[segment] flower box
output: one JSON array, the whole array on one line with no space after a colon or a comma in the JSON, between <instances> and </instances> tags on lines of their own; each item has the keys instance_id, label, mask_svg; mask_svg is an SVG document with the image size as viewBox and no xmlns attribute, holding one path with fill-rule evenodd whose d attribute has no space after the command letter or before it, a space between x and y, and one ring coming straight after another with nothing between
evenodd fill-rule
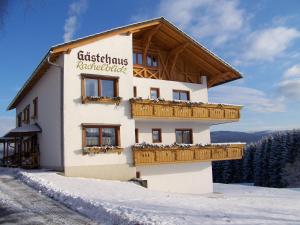
<instances>
[{"instance_id":1,"label":"flower box","mask_svg":"<svg viewBox=\"0 0 300 225\"><path fill-rule=\"evenodd\" d=\"M122 99L121 97L111 97L95 96L83 96L82 98L82 102L83 104L88 103L101 103L114 104L119 105Z\"/></svg>"},{"instance_id":2,"label":"flower box","mask_svg":"<svg viewBox=\"0 0 300 225\"><path fill-rule=\"evenodd\" d=\"M92 154L110 153L116 153L121 154L121 153L123 150L124 149L118 146L92 146L90 147L84 147L82 151L83 155Z\"/></svg>"}]
</instances>

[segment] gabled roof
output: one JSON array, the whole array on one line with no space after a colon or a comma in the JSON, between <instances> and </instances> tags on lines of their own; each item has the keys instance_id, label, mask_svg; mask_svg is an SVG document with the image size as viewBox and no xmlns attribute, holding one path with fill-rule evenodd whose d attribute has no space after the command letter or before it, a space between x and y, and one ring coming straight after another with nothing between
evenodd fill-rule
<instances>
[{"instance_id":1,"label":"gabled roof","mask_svg":"<svg viewBox=\"0 0 300 225\"><path fill-rule=\"evenodd\" d=\"M165 19L163 17L136 23L116 28L99 33L88 36L57 45L51 47L38 66L17 94L9 105L7 109L9 110L14 109L17 105L43 75L46 72L50 65L48 59L54 61L62 54L67 53L74 48L84 45L112 36L120 34L125 34L136 33L144 29L150 28L156 26L160 24L175 32L181 36L186 41L192 44L194 48L198 50L202 55L205 54L205 57L225 68L223 72L214 77L210 78L209 88L211 87L237 79L242 78L241 73L199 43Z\"/></svg>"}]
</instances>

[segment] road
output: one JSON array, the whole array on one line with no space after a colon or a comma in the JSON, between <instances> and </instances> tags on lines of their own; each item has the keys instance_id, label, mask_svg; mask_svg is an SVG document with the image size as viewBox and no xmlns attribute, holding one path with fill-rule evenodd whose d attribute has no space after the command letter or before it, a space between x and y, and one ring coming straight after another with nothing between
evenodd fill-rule
<instances>
[{"instance_id":1,"label":"road","mask_svg":"<svg viewBox=\"0 0 300 225\"><path fill-rule=\"evenodd\" d=\"M96 225L96 223L85 217L69 209L57 202L43 195L24 184L9 174L0 173L0 224L36 225L49 224L56 225Z\"/></svg>"}]
</instances>

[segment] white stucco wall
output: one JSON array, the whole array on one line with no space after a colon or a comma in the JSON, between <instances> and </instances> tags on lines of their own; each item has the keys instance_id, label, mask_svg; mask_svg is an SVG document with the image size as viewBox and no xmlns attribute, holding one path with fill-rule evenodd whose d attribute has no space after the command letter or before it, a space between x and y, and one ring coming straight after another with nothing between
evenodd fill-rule
<instances>
[{"instance_id":1,"label":"white stucco wall","mask_svg":"<svg viewBox=\"0 0 300 225\"><path fill-rule=\"evenodd\" d=\"M133 97L132 86L133 88L132 65L132 35L119 35L104 39L98 41L78 48L72 49L71 53L65 55L64 106L65 145L65 167L80 166L111 165L114 164L131 164L132 160L131 147L134 143L134 131L135 127L134 122L130 115L130 110L129 99ZM82 155L82 123L105 124L109 124L120 125L121 146L125 151L121 154L111 153L92 155L94 156ZM81 104L81 73L85 73L97 75L114 76L119 76L119 95L123 98L121 103L118 107L114 104ZM125 58L129 59L126 73L102 72L90 70L80 70L77 66L77 54L79 49L92 54L99 54L104 55L107 53L112 57Z\"/></svg>"},{"instance_id":2,"label":"white stucco wall","mask_svg":"<svg viewBox=\"0 0 300 225\"><path fill-rule=\"evenodd\" d=\"M30 103L30 123L38 123L43 131L38 136L39 140L40 154L40 163L41 167L45 168L62 169L61 156L61 144L60 115L60 72L58 68L51 66L49 68L41 78L31 90L17 106L16 109L16 116L20 112ZM38 118L34 120L31 117L33 114L33 99L38 97ZM63 65L63 57L60 57L56 63ZM23 114L22 117L23 120Z\"/></svg>"},{"instance_id":3,"label":"white stucco wall","mask_svg":"<svg viewBox=\"0 0 300 225\"><path fill-rule=\"evenodd\" d=\"M149 121L143 120L145 121L136 121L136 128L138 129L139 135L139 143L145 142L148 143L152 143L152 129L155 128L159 128L161 129L162 139L162 144L172 144L176 141L175 130L176 128L181 129L192 129L193 133L193 143L196 144L206 144L210 143L210 130L208 125L202 124L198 122L188 121L184 122L174 121Z\"/></svg>"},{"instance_id":4,"label":"white stucco wall","mask_svg":"<svg viewBox=\"0 0 300 225\"><path fill-rule=\"evenodd\" d=\"M212 174L212 168L210 162L202 162L200 163L189 163L167 164L162 165L142 166L138 166L136 171L140 172L141 178L147 180L149 189L154 190L169 192L182 193L187 193L198 194L209 193L213 191Z\"/></svg>"},{"instance_id":5,"label":"white stucco wall","mask_svg":"<svg viewBox=\"0 0 300 225\"><path fill-rule=\"evenodd\" d=\"M133 85L137 87L137 97L141 97L145 99L150 98L150 88L159 88L160 90L160 98L162 98L166 100L173 100L173 90L182 90L189 91L190 93L190 100L196 102L203 102L207 103L208 101L208 94L207 90L206 77L202 77L202 84L198 84L182 82L171 81L154 79L150 79L134 77L133 80Z\"/></svg>"}]
</instances>

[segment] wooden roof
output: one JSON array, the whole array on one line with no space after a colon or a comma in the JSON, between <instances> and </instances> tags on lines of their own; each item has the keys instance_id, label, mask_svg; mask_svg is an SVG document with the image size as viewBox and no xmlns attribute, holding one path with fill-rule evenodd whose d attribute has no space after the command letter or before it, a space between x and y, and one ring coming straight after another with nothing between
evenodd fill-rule
<instances>
[{"instance_id":1,"label":"wooden roof","mask_svg":"<svg viewBox=\"0 0 300 225\"><path fill-rule=\"evenodd\" d=\"M117 28L78 39L51 47L50 49L38 66L23 86L9 105L7 109L10 110L15 108L16 106L31 89L49 68L48 57L52 61L54 61L62 54L70 52L74 48L94 42L108 37L120 34L132 34L137 37L145 32L149 32L153 28L159 26L159 31L160 33L159 38L156 42L167 48L171 49L175 46L186 45L187 52L186 54L194 58L192 59L204 66L211 73L208 77L208 87L212 87L218 85L241 78L241 73L200 44L168 21L162 17L155 19L149 20Z\"/></svg>"}]
</instances>

